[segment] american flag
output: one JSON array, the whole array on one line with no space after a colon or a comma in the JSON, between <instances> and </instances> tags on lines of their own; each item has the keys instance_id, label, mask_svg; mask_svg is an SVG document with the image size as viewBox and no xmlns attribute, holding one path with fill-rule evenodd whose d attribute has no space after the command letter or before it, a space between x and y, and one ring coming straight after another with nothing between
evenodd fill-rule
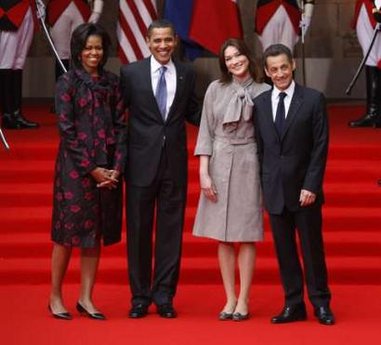
<instances>
[{"instance_id":1,"label":"american flag","mask_svg":"<svg viewBox=\"0 0 381 345\"><path fill-rule=\"evenodd\" d=\"M119 16L117 26L118 50L119 56L122 63L127 63L139 60L150 55L150 53L145 41L146 32L148 27L153 20L157 19L157 15L156 0L119 0Z\"/></svg>"}]
</instances>

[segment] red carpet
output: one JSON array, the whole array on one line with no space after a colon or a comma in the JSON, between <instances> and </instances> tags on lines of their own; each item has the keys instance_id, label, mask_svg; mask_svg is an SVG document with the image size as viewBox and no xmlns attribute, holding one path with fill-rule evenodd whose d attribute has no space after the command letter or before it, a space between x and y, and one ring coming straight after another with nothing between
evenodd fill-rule
<instances>
[{"instance_id":1,"label":"red carpet","mask_svg":"<svg viewBox=\"0 0 381 345\"><path fill-rule=\"evenodd\" d=\"M215 242L195 238L190 234L198 197L197 160L190 155L190 181L181 278L176 304L180 317L175 320L161 320L153 312L144 320L130 320L126 318L130 298L126 275L125 243L104 249L95 294L97 305L110 317L107 322L101 323L77 317L71 322L60 322L49 317L46 307L49 287L50 245L49 239L54 159L57 146L57 133L54 116L47 111L48 106L29 107L25 110L29 118L39 121L43 125L37 130L5 132L12 147L10 153L0 148L0 296L1 308L0 319L2 344L130 344L224 344L249 341L256 344L344 344L375 343L381 308L381 232L381 188L376 185L377 178L381 178L381 130L367 129L349 129L345 123L361 114L363 107L330 106L331 140L325 187L327 203L324 209L324 233L331 285L333 292L333 307L339 323L334 327L319 326L311 315L308 322L279 326L269 324L269 317L282 306L282 296L270 233L266 222L266 240L258 246L258 259L252 293L251 310L253 317L246 323L218 322L215 317L223 303L223 294L217 263ZM75 305L78 287L78 262L76 253L70 266L65 288L65 293L68 306ZM196 130L189 127L189 151L193 152Z\"/></svg>"}]
</instances>

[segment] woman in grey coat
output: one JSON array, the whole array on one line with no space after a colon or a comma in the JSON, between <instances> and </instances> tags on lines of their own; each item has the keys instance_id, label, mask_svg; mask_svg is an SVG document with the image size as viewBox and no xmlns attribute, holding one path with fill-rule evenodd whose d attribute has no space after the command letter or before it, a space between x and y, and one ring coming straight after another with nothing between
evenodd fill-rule
<instances>
[{"instance_id":1,"label":"woman in grey coat","mask_svg":"<svg viewBox=\"0 0 381 345\"><path fill-rule=\"evenodd\" d=\"M218 252L219 263L226 296L226 303L219 315L219 319L240 321L249 318L249 294L255 259L255 242L263 240L263 212L257 153L252 115L253 104L252 99L270 88L267 84L256 83L255 65L244 42L237 39L228 39L221 47L219 58L221 74L220 79L212 82L208 87L205 97L200 128L194 155L200 156L200 175L201 193L193 231L195 236L208 237L219 241ZM240 274L240 288L238 299L235 290L235 269L237 260ZM235 251L238 246L237 259Z\"/></svg>"}]
</instances>

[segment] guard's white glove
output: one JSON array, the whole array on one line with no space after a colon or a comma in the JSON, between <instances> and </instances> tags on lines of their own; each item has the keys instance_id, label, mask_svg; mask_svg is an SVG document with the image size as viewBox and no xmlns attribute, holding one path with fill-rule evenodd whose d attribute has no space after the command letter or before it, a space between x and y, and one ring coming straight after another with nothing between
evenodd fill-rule
<instances>
[{"instance_id":1,"label":"guard's white glove","mask_svg":"<svg viewBox=\"0 0 381 345\"><path fill-rule=\"evenodd\" d=\"M312 3L305 3L304 6L304 12L303 14L299 25L303 33L306 34L308 28L309 28L311 21L313 13L314 4Z\"/></svg>"},{"instance_id":2,"label":"guard's white glove","mask_svg":"<svg viewBox=\"0 0 381 345\"><path fill-rule=\"evenodd\" d=\"M90 23L97 23L103 10L103 0L94 0L92 11L91 15L88 21Z\"/></svg>"},{"instance_id":3,"label":"guard's white glove","mask_svg":"<svg viewBox=\"0 0 381 345\"><path fill-rule=\"evenodd\" d=\"M43 1L41 0L36 0L37 15L38 19L42 19L45 20L46 16L46 7Z\"/></svg>"},{"instance_id":4,"label":"guard's white glove","mask_svg":"<svg viewBox=\"0 0 381 345\"><path fill-rule=\"evenodd\" d=\"M300 28L306 32L310 25L311 21L311 17L309 17L305 16L301 18L299 25Z\"/></svg>"}]
</instances>

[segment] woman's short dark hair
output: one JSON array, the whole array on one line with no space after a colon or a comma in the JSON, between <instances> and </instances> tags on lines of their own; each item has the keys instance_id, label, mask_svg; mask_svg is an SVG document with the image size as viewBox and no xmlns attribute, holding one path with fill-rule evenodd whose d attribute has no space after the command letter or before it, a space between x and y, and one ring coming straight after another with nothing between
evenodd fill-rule
<instances>
[{"instance_id":1,"label":"woman's short dark hair","mask_svg":"<svg viewBox=\"0 0 381 345\"><path fill-rule=\"evenodd\" d=\"M89 23L83 23L78 26L73 32L71 38L70 46L71 50L71 62L74 67L78 68L82 68L82 63L80 57L81 53L86 46L87 39L91 36L98 36L102 39L103 57L101 61L100 60L99 68L102 69L106 63L109 55L110 46L111 42L108 34L99 24Z\"/></svg>"},{"instance_id":2,"label":"woman's short dark hair","mask_svg":"<svg viewBox=\"0 0 381 345\"><path fill-rule=\"evenodd\" d=\"M265 67L267 67L267 58L270 57L275 57L281 55L286 55L287 59L291 64L293 60L293 56L291 50L286 46L282 44L274 44L272 45L271 45L264 51L263 56L263 62Z\"/></svg>"},{"instance_id":3,"label":"woman's short dark hair","mask_svg":"<svg viewBox=\"0 0 381 345\"><path fill-rule=\"evenodd\" d=\"M257 81L257 67L252 57L252 55L248 47L244 41L240 39L232 38L228 38L222 45L220 49L219 56L219 64L221 73L220 82L223 83L228 83L232 81L232 76L229 72L225 60L225 50L230 46L234 47L238 50L240 54L246 56L249 61L249 73L253 79L253 80Z\"/></svg>"}]
</instances>

